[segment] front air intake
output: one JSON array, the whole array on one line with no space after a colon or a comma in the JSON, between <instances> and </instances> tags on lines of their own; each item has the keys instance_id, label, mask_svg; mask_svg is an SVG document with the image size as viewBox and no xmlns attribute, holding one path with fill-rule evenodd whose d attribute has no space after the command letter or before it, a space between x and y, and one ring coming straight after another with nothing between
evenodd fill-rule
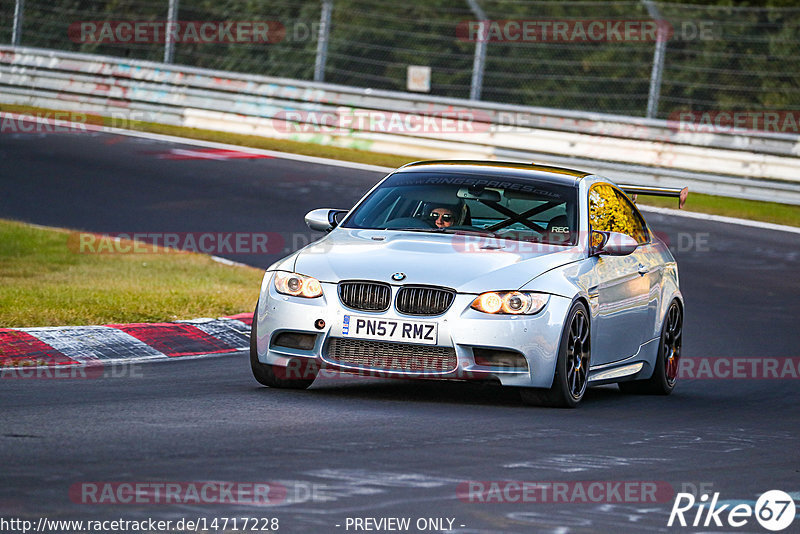
<instances>
[{"instance_id":1,"label":"front air intake","mask_svg":"<svg viewBox=\"0 0 800 534\"><path fill-rule=\"evenodd\" d=\"M396 307L399 312L411 315L428 316L439 315L445 312L453 303L455 296L455 291L451 289L423 286L404 286L398 292L396 299Z\"/></svg>"},{"instance_id":2,"label":"front air intake","mask_svg":"<svg viewBox=\"0 0 800 534\"><path fill-rule=\"evenodd\" d=\"M331 338L326 351L326 356L335 363L366 370L377 371L382 371L386 370L409 373L445 373L454 371L457 367L457 357L453 347L447 347L341 338Z\"/></svg>"},{"instance_id":3,"label":"front air intake","mask_svg":"<svg viewBox=\"0 0 800 534\"><path fill-rule=\"evenodd\" d=\"M384 311L388 309L391 301L391 289L389 285L380 282L360 281L343 281L338 284L338 291L341 302L349 308L357 310L368 311Z\"/></svg>"}]
</instances>

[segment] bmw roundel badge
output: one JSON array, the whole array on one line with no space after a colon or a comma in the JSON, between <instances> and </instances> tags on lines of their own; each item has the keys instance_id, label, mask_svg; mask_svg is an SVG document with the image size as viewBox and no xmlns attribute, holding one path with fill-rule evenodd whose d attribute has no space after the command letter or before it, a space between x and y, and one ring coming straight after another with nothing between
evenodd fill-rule
<instances>
[{"instance_id":1,"label":"bmw roundel badge","mask_svg":"<svg viewBox=\"0 0 800 534\"><path fill-rule=\"evenodd\" d=\"M400 272L396 272L398 273L395 273L391 276L392 280L396 281L400 281L405 279L406 277L405 273Z\"/></svg>"}]
</instances>

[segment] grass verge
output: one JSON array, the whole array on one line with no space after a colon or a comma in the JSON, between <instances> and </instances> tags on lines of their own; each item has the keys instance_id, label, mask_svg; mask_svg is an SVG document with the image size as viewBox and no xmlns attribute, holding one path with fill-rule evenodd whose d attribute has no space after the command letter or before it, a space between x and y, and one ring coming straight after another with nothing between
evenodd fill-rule
<instances>
[{"instance_id":1,"label":"grass verge","mask_svg":"<svg viewBox=\"0 0 800 534\"><path fill-rule=\"evenodd\" d=\"M777 203L716 196L690 192L687 202L684 209L690 211L748 219L792 226L800 226L800 206L790 205ZM677 209L677 199L647 196L640 196L639 205L645 205Z\"/></svg>"},{"instance_id":2,"label":"grass verge","mask_svg":"<svg viewBox=\"0 0 800 534\"><path fill-rule=\"evenodd\" d=\"M267 138L258 136L237 134L139 121L129 121L126 125L129 129L265 149L389 167L397 167L414 160L414 158L318 144ZM754 201L695 193L691 193L684 209L691 211L749 219L800 227L800 207L772 202ZM52 118L53 110L28 106L0 104L0 111L48 116ZM670 199L642 196L640 204L663 207L677 207L677 202ZM97 116L91 116L86 119L93 124L108 126L112 125L111 119Z\"/></svg>"},{"instance_id":3,"label":"grass verge","mask_svg":"<svg viewBox=\"0 0 800 534\"><path fill-rule=\"evenodd\" d=\"M202 254L170 251L128 254L81 254L67 244L72 232L34 227L22 223L0 219L0 327L80 325L138 322L155 322L202 317L215 317L253 311L256 302L263 271L255 268L223 265Z\"/></svg>"}]
</instances>

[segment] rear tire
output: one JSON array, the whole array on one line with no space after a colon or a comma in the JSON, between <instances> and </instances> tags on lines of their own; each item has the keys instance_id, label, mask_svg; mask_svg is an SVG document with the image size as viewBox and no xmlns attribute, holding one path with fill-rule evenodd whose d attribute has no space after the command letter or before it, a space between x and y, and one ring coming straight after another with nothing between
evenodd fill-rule
<instances>
[{"instance_id":1,"label":"rear tire","mask_svg":"<svg viewBox=\"0 0 800 534\"><path fill-rule=\"evenodd\" d=\"M659 349L653 374L649 379L624 382L618 383L618 387L623 393L632 394L657 395L669 395L675 387L682 344L682 327L683 319L682 310L677 301L673 301L670 305L662 326Z\"/></svg>"},{"instance_id":2,"label":"rear tire","mask_svg":"<svg viewBox=\"0 0 800 534\"><path fill-rule=\"evenodd\" d=\"M314 381L318 372L315 362L311 361L307 362L303 361L296 373L304 378L282 378L278 375L287 375L287 368L263 363L258 360L257 343L257 316L258 304L253 315L253 319L250 336L250 359L251 367L254 377L260 384L270 387L288 389L307 389Z\"/></svg>"},{"instance_id":3,"label":"rear tire","mask_svg":"<svg viewBox=\"0 0 800 534\"><path fill-rule=\"evenodd\" d=\"M524 404L552 407L574 408L578 406L584 395L588 385L588 374L591 358L591 340L589 314L584 304L579 301L574 304L570 310L561 337L553 384L549 389L525 388L520 391Z\"/></svg>"}]
</instances>

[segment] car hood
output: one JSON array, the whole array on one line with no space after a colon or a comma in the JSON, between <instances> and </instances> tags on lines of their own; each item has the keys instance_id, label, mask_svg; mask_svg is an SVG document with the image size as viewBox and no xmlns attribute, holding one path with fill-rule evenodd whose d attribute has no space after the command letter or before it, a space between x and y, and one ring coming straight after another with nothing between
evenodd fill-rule
<instances>
[{"instance_id":1,"label":"car hood","mask_svg":"<svg viewBox=\"0 0 800 534\"><path fill-rule=\"evenodd\" d=\"M391 283L436 285L452 288L464 293L478 293L489 290L517 289L546 271L582 259L582 255L577 247L569 247L519 242L473 235L460 235L397 231L340 229L294 253L294 270L299 273L315 277L321 281L334 283L346 279L376 280ZM400 281L391 279L394 273L405 273L405 278ZM280 269L289 267L290 263L284 260L275 266Z\"/></svg>"}]
</instances>

